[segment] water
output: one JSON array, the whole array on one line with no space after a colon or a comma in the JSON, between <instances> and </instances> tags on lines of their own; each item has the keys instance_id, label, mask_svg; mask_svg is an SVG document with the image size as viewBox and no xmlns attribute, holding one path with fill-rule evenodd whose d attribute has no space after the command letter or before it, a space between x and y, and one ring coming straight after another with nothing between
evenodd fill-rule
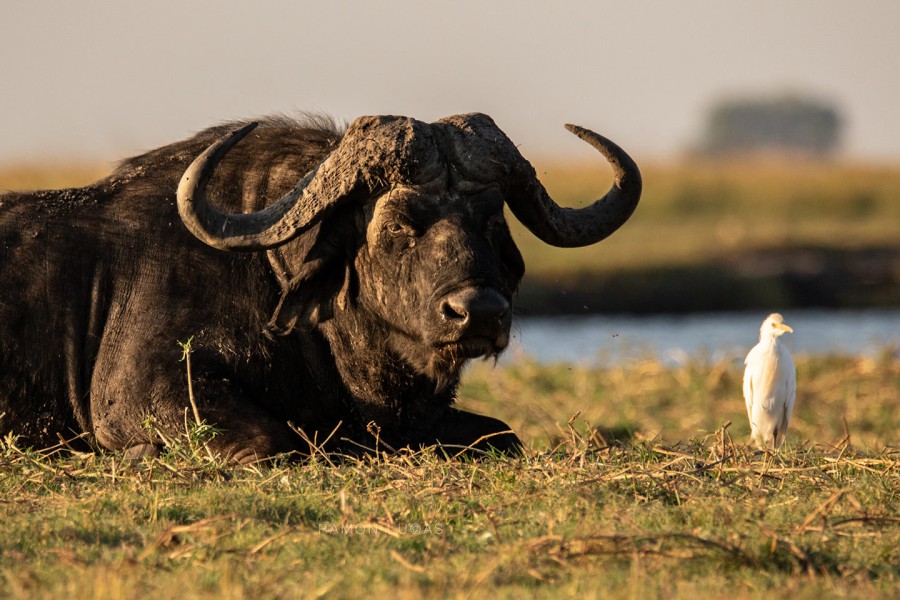
<instances>
[{"instance_id":1,"label":"water","mask_svg":"<svg viewBox=\"0 0 900 600\"><path fill-rule=\"evenodd\" d=\"M702 356L715 361L743 358L758 339L759 328L767 312L755 312L698 314L681 316L663 315L647 316L609 315L556 318L521 318L514 322L511 345L500 362L508 363L527 356L543 363L566 362L589 365L619 363L636 358L654 357L670 365L682 363L691 357ZM850 311L814 310L797 310L782 312L785 320L795 331L781 338L794 354L839 354L874 356L888 348L900 351L900 309Z\"/></svg>"}]
</instances>

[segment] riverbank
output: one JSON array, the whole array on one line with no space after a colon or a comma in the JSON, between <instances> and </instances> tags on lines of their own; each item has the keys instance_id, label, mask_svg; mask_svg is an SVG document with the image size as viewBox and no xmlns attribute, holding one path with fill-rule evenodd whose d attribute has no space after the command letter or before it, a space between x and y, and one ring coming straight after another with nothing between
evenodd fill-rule
<instances>
[{"instance_id":1,"label":"riverbank","mask_svg":"<svg viewBox=\"0 0 900 600\"><path fill-rule=\"evenodd\" d=\"M891 307L900 305L900 168L895 166L857 165L838 163L745 161L725 163L707 162L641 164L645 187L641 202L631 219L609 238L593 246L571 249L550 248L514 223L510 224L528 266L519 301L522 314L649 313L676 313L806 307L839 308ZM583 206L610 186L609 173L600 165L550 165L537 170L554 199L566 206Z\"/></svg>"},{"instance_id":2,"label":"riverbank","mask_svg":"<svg viewBox=\"0 0 900 600\"><path fill-rule=\"evenodd\" d=\"M600 272L585 269L527 275L520 288L518 304L521 315L579 315L603 313L651 314L656 313L680 314L697 312L815 308L847 309L900 307L900 247L883 246L846 249L817 246L804 246L752 250L743 252L733 251L704 262L680 265L652 265Z\"/></svg>"}]
</instances>

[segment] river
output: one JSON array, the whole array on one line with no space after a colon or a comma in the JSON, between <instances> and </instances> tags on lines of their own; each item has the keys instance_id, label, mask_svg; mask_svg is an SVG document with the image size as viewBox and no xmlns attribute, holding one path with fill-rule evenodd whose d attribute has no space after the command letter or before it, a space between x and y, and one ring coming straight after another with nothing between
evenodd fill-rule
<instances>
[{"instance_id":1,"label":"river","mask_svg":"<svg viewBox=\"0 0 900 600\"><path fill-rule=\"evenodd\" d=\"M767 312L742 312L677 315L632 316L626 315L595 315L580 317L524 317L514 321L511 345L499 363L505 364L528 357L543 363L568 362L588 365L618 363L649 356L673 365L698 357L714 360L742 359L758 339L759 328ZM795 331L782 338L794 354L840 354L874 356L889 349L900 353L900 309L843 311L825 310L795 310L783 312L784 319Z\"/></svg>"}]
</instances>

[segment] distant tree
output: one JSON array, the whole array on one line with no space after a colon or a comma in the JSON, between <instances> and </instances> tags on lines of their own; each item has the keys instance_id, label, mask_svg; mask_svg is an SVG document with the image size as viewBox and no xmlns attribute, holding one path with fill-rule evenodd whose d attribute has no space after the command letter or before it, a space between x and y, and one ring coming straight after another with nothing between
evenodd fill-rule
<instances>
[{"instance_id":1,"label":"distant tree","mask_svg":"<svg viewBox=\"0 0 900 600\"><path fill-rule=\"evenodd\" d=\"M716 104L709 113L705 136L701 149L703 154L713 156L774 152L796 154L818 158L825 158L836 150L840 136L842 120L838 110L829 103L815 99L792 95L772 98L727 100Z\"/></svg>"}]
</instances>

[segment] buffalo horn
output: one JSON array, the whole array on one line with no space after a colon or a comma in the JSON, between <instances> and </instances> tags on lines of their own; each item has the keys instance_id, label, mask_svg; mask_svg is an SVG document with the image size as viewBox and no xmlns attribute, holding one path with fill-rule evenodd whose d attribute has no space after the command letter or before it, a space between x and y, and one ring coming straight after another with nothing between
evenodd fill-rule
<instances>
[{"instance_id":1,"label":"buffalo horn","mask_svg":"<svg viewBox=\"0 0 900 600\"><path fill-rule=\"evenodd\" d=\"M177 204L182 220L190 231L204 243L221 250L259 250L273 248L288 242L320 218L329 206L344 193L343 186L327 175L334 170L327 160L303 178L296 187L274 203L259 211L246 214L230 214L219 211L210 204L206 195L206 189L215 167L230 149L256 128L257 123L251 123L232 132L211 145L193 161L180 180L177 192Z\"/></svg>"},{"instance_id":2,"label":"buffalo horn","mask_svg":"<svg viewBox=\"0 0 900 600\"><path fill-rule=\"evenodd\" d=\"M529 173L513 180L507 194L506 202L517 219L539 238L548 244L560 247L577 247L589 245L606 238L619 228L633 213L641 196L642 182L638 167L628 154L613 142L585 128L569 124L565 127L603 154L614 170L614 182L608 193L588 206L581 208L565 208L555 204L528 164Z\"/></svg>"}]
</instances>

